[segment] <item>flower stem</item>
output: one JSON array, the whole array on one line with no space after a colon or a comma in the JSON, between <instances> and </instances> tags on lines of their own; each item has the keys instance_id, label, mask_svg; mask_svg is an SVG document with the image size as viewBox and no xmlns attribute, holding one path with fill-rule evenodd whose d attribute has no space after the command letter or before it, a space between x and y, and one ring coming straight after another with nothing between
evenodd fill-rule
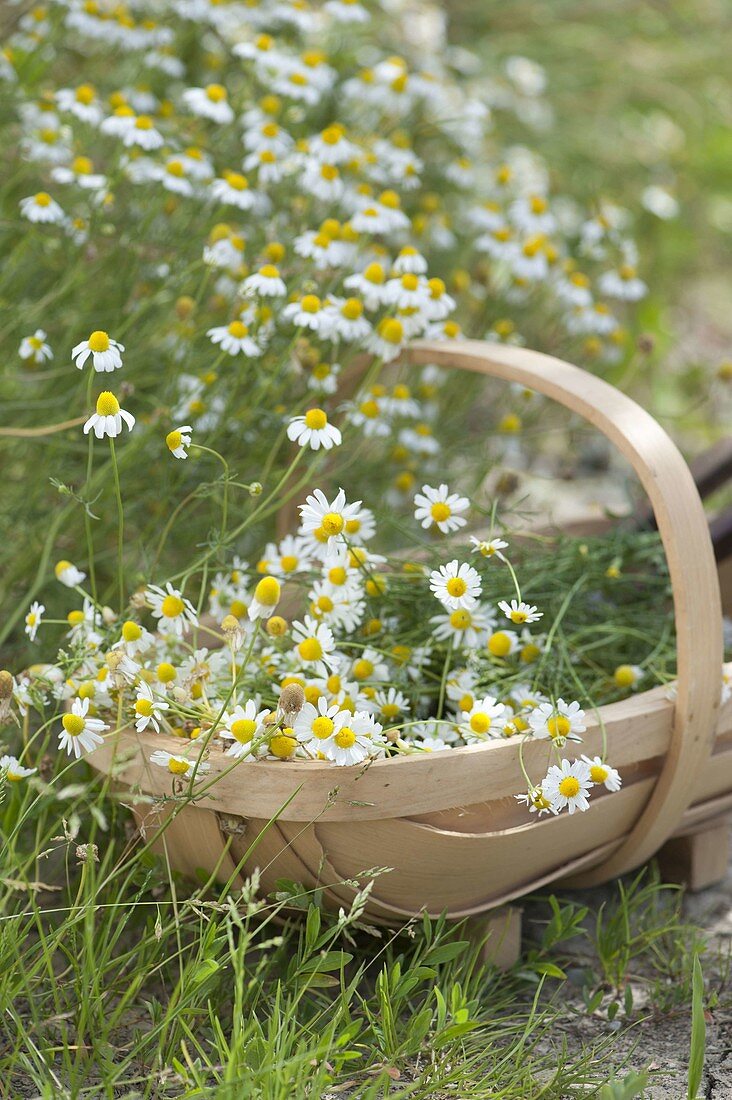
<instances>
[{"instance_id":1,"label":"flower stem","mask_svg":"<svg viewBox=\"0 0 732 1100\"><path fill-rule=\"evenodd\" d=\"M124 516L117 459L114 438L109 438L118 513L118 581L120 614L125 607L124 583L124 566L123 559L124 537Z\"/></svg>"}]
</instances>

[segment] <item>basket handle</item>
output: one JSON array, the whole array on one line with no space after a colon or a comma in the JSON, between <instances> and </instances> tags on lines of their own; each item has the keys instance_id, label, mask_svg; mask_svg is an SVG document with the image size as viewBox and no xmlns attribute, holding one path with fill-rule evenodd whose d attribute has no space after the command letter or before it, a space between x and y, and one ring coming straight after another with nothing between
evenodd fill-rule
<instances>
[{"instance_id":1,"label":"basket handle","mask_svg":"<svg viewBox=\"0 0 732 1100\"><path fill-rule=\"evenodd\" d=\"M634 401L605 381L557 358L518 347L468 340L442 342L416 341L405 350L401 362L462 369L518 383L557 401L597 427L632 465L650 500L668 563L676 619L678 684L673 728L668 750L651 797L625 840L603 864L580 875L572 884L593 885L631 870L650 858L672 833L692 799L697 780L713 746L720 695L723 654L720 590L706 516L694 480L679 450L654 418Z\"/></svg>"}]
</instances>

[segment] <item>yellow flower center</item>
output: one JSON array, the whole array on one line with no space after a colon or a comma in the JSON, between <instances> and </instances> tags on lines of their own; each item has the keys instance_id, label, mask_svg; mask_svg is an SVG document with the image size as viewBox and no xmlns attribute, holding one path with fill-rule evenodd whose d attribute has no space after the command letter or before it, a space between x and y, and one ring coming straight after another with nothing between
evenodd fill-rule
<instances>
[{"instance_id":1,"label":"yellow flower center","mask_svg":"<svg viewBox=\"0 0 732 1100\"><path fill-rule=\"evenodd\" d=\"M57 578L60 578L64 572L72 567L72 563L66 560L60 560L56 565L54 571Z\"/></svg>"},{"instance_id":2,"label":"yellow flower center","mask_svg":"<svg viewBox=\"0 0 732 1100\"><path fill-rule=\"evenodd\" d=\"M122 625L122 637L127 642L137 641L142 635L142 627L134 621L128 620Z\"/></svg>"},{"instance_id":3,"label":"yellow flower center","mask_svg":"<svg viewBox=\"0 0 732 1100\"><path fill-rule=\"evenodd\" d=\"M380 285L384 283L385 279L385 271L381 264L377 262L373 262L368 265L363 274L364 279L376 285Z\"/></svg>"},{"instance_id":4,"label":"yellow flower center","mask_svg":"<svg viewBox=\"0 0 732 1100\"><path fill-rule=\"evenodd\" d=\"M314 721L311 728L313 734L317 739L324 740L331 736L334 728L334 723L328 716L319 716Z\"/></svg>"},{"instance_id":5,"label":"yellow flower center","mask_svg":"<svg viewBox=\"0 0 732 1100\"><path fill-rule=\"evenodd\" d=\"M321 409L315 408L307 411L305 415L305 424L308 429L318 431L324 429L328 423L327 414Z\"/></svg>"},{"instance_id":6,"label":"yellow flower center","mask_svg":"<svg viewBox=\"0 0 732 1100\"><path fill-rule=\"evenodd\" d=\"M321 526L325 533L330 537L339 535L343 530L345 521L342 515L334 512L329 512L323 518L321 522Z\"/></svg>"},{"instance_id":7,"label":"yellow flower center","mask_svg":"<svg viewBox=\"0 0 732 1100\"><path fill-rule=\"evenodd\" d=\"M91 159L85 156L76 156L72 162L72 171L78 175L87 175L92 172L93 166Z\"/></svg>"},{"instance_id":8,"label":"yellow flower center","mask_svg":"<svg viewBox=\"0 0 732 1100\"><path fill-rule=\"evenodd\" d=\"M489 651L493 656L500 657L504 657L508 655L511 649L511 638L504 632L499 631L491 635L488 644Z\"/></svg>"},{"instance_id":9,"label":"yellow flower center","mask_svg":"<svg viewBox=\"0 0 732 1100\"><path fill-rule=\"evenodd\" d=\"M356 741L356 735L350 727L344 726L339 730L334 739L336 744L343 749L347 749L353 746Z\"/></svg>"},{"instance_id":10,"label":"yellow flower center","mask_svg":"<svg viewBox=\"0 0 732 1100\"><path fill-rule=\"evenodd\" d=\"M103 391L98 397L96 405L96 413L100 416L114 416L118 414L120 410L120 406L116 397L110 391Z\"/></svg>"},{"instance_id":11,"label":"yellow flower center","mask_svg":"<svg viewBox=\"0 0 732 1100\"><path fill-rule=\"evenodd\" d=\"M601 784L605 782L608 776L608 769L601 765L592 765L590 768L590 777L594 783Z\"/></svg>"},{"instance_id":12,"label":"yellow flower center","mask_svg":"<svg viewBox=\"0 0 732 1100\"><path fill-rule=\"evenodd\" d=\"M95 353L106 352L110 346L110 340L107 333L100 330L96 330L89 336L88 343L90 350Z\"/></svg>"},{"instance_id":13,"label":"yellow flower center","mask_svg":"<svg viewBox=\"0 0 732 1100\"><path fill-rule=\"evenodd\" d=\"M146 717L151 716L153 711L153 705L152 701L146 698L138 698L135 703L135 710L137 714Z\"/></svg>"},{"instance_id":14,"label":"yellow flower center","mask_svg":"<svg viewBox=\"0 0 732 1100\"><path fill-rule=\"evenodd\" d=\"M72 713L63 715L62 723L66 731L70 736L75 737L79 736L84 731L85 725L85 721L83 717Z\"/></svg>"},{"instance_id":15,"label":"yellow flower center","mask_svg":"<svg viewBox=\"0 0 732 1100\"><path fill-rule=\"evenodd\" d=\"M248 335L248 327L242 322L238 320L235 320L228 325L228 333L236 339L241 339Z\"/></svg>"},{"instance_id":16,"label":"yellow flower center","mask_svg":"<svg viewBox=\"0 0 732 1100\"><path fill-rule=\"evenodd\" d=\"M175 618L179 616L183 613L185 606L182 598L176 595L170 594L163 599L161 607L163 616L167 618Z\"/></svg>"},{"instance_id":17,"label":"yellow flower center","mask_svg":"<svg viewBox=\"0 0 732 1100\"><path fill-rule=\"evenodd\" d=\"M215 103L226 101L227 97L226 89L221 84L210 84L205 89L208 99Z\"/></svg>"},{"instance_id":18,"label":"yellow flower center","mask_svg":"<svg viewBox=\"0 0 732 1100\"><path fill-rule=\"evenodd\" d=\"M547 729L549 730L550 736L554 739L558 737L563 738L569 734L571 729L571 724L568 718L563 715L555 715L547 720Z\"/></svg>"},{"instance_id":19,"label":"yellow flower center","mask_svg":"<svg viewBox=\"0 0 732 1100\"><path fill-rule=\"evenodd\" d=\"M328 575L328 580L336 586L341 586L346 583L347 576L346 569L342 566L330 568Z\"/></svg>"},{"instance_id":20,"label":"yellow flower center","mask_svg":"<svg viewBox=\"0 0 732 1100\"><path fill-rule=\"evenodd\" d=\"M168 769L171 774L176 775L185 775L190 767L189 762L185 760L173 757L170 757L168 761Z\"/></svg>"},{"instance_id":21,"label":"yellow flower center","mask_svg":"<svg viewBox=\"0 0 732 1100\"><path fill-rule=\"evenodd\" d=\"M470 721L470 726L472 731L477 734L483 734L487 733L491 725L491 718L483 712L479 712L471 716Z\"/></svg>"},{"instance_id":22,"label":"yellow flower center","mask_svg":"<svg viewBox=\"0 0 732 1100\"><path fill-rule=\"evenodd\" d=\"M628 665L622 665L617 667L614 673L614 679L617 686L622 687L630 687L635 683L636 675L632 667Z\"/></svg>"},{"instance_id":23,"label":"yellow flower center","mask_svg":"<svg viewBox=\"0 0 732 1100\"><path fill-rule=\"evenodd\" d=\"M136 120L135 125L137 129L145 131L153 129L153 121L149 116L141 115Z\"/></svg>"},{"instance_id":24,"label":"yellow flower center","mask_svg":"<svg viewBox=\"0 0 732 1100\"><path fill-rule=\"evenodd\" d=\"M362 681L367 679L373 675L374 669L374 665L369 659L362 658L354 662L353 668L352 670L354 678L358 681Z\"/></svg>"},{"instance_id":25,"label":"yellow flower center","mask_svg":"<svg viewBox=\"0 0 732 1100\"><path fill-rule=\"evenodd\" d=\"M45 207L49 206L52 200L50 195L46 192L40 192L35 195L35 202L37 206Z\"/></svg>"},{"instance_id":26,"label":"yellow flower center","mask_svg":"<svg viewBox=\"0 0 732 1100\"><path fill-rule=\"evenodd\" d=\"M86 84L88 85L81 85L76 89L75 96L76 101L85 105L89 105L94 101L95 93L93 86Z\"/></svg>"},{"instance_id":27,"label":"yellow flower center","mask_svg":"<svg viewBox=\"0 0 732 1100\"><path fill-rule=\"evenodd\" d=\"M520 650L520 657L523 662L528 664L532 663L540 656L541 652L540 648L536 645L532 643L528 643Z\"/></svg>"},{"instance_id":28,"label":"yellow flower center","mask_svg":"<svg viewBox=\"0 0 732 1100\"><path fill-rule=\"evenodd\" d=\"M267 264L260 267L259 272L260 275L266 278L272 279L279 278L279 270L275 265Z\"/></svg>"},{"instance_id":29,"label":"yellow flower center","mask_svg":"<svg viewBox=\"0 0 732 1100\"><path fill-rule=\"evenodd\" d=\"M434 502L431 507L430 512L433 519L436 523L444 522L451 516L451 508L446 502Z\"/></svg>"},{"instance_id":30,"label":"yellow flower center","mask_svg":"<svg viewBox=\"0 0 732 1100\"><path fill-rule=\"evenodd\" d=\"M573 798L580 792L580 784L578 779L573 776L567 776L561 780L558 787L560 794L567 798Z\"/></svg>"},{"instance_id":31,"label":"yellow flower center","mask_svg":"<svg viewBox=\"0 0 732 1100\"><path fill-rule=\"evenodd\" d=\"M297 568L298 562L298 558L293 555L286 555L281 557L280 561L280 565L284 573L289 573L294 572Z\"/></svg>"},{"instance_id":32,"label":"yellow flower center","mask_svg":"<svg viewBox=\"0 0 732 1100\"><path fill-rule=\"evenodd\" d=\"M356 320L362 316L364 307L362 302L356 298L348 298L341 308L341 312L344 318L351 320Z\"/></svg>"},{"instance_id":33,"label":"yellow flower center","mask_svg":"<svg viewBox=\"0 0 732 1100\"><path fill-rule=\"evenodd\" d=\"M224 177L228 185L233 189L238 191L242 191L247 189L249 185L246 177L240 173L229 171L225 171Z\"/></svg>"},{"instance_id":34,"label":"yellow flower center","mask_svg":"<svg viewBox=\"0 0 732 1100\"><path fill-rule=\"evenodd\" d=\"M166 444L172 453L173 452L182 446L182 433L177 429L170 432L166 436Z\"/></svg>"},{"instance_id":35,"label":"yellow flower center","mask_svg":"<svg viewBox=\"0 0 732 1100\"><path fill-rule=\"evenodd\" d=\"M472 623L472 617L469 611L465 609L460 609L452 612L449 620L451 627L456 630L462 631L468 629Z\"/></svg>"},{"instance_id":36,"label":"yellow flower center","mask_svg":"<svg viewBox=\"0 0 732 1100\"><path fill-rule=\"evenodd\" d=\"M176 670L170 663L164 662L157 666L157 677L160 682L165 684L172 682L176 679Z\"/></svg>"},{"instance_id":37,"label":"yellow flower center","mask_svg":"<svg viewBox=\"0 0 732 1100\"><path fill-rule=\"evenodd\" d=\"M392 318L388 318L381 321L378 327L381 336L387 343L398 344L402 342L403 336L403 328L402 324L398 319Z\"/></svg>"},{"instance_id":38,"label":"yellow flower center","mask_svg":"<svg viewBox=\"0 0 732 1100\"><path fill-rule=\"evenodd\" d=\"M67 620L70 626L77 626L84 622L84 612L81 610L73 610L67 614Z\"/></svg>"},{"instance_id":39,"label":"yellow flower center","mask_svg":"<svg viewBox=\"0 0 732 1100\"><path fill-rule=\"evenodd\" d=\"M417 275L412 273L407 273L402 276L401 281L403 288L408 291L414 291L418 288L419 282Z\"/></svg>"},{"instance_id":40,"label":"yellow flower center","mask_svg":"<svg viewBox=\"0 0 732 1100\"><path fill-rule=\"evenodd\" d=\"M376 401L370 399L363 402L360 406L360 410L361 414L370 419L378 417L380 410Z\"/></svg>"},{"instance_id":41,"label":"yellow flower center","mask_svg":"<svg viewBox=\"0 0 732 1100\"><path fill-rule=\"evenodd\" d=\"M297 742L290 727L272 737L269 743L269 751L275 756L280 759L287 759L293 755L297 747Z\"/></svg>"},{"instance_id":42,"label":"yellow flower center","mask_svg":"<svg viewBox=\"0 0 732 1100\"><path fill-rule=\"evenodd\" d=\"M258 603L266 607L273 607L279 602L281 591L281 587L279 582L275 577L267 576L261 579L256 586L254 595Z\"/></svg>"},{"instance_id":43,"label":"yellow flower center","mask_svg":"<svg viewBox=\"0 0 732 1100\"><path fill-rule=\"evenodd\" d=\"M301 311L308 313L316 314L321 308L321 299L316 295L312 294L308 294L302 297L300 304Z\"/></svg>"},{"instance_id":44,"label":"yellow flower center","mask_svg":"<svg viewBox=\"0 0 732 1100\"><path fill-rule=\"evenodd\" d=\"M526 620L528 616L526 611L521 610L511 610L510 615L511 621L516 624L523 624Z\"/></svg>"},{"instance_id":45,"label":"yellow flower center","mask_svg":"<svg viewBox=\"0 0 732 1100\"><path fill-rule=\"evenodd\" d=\"M234 738L241 743L247 743L251 741L256 730L256 721L249 719L238 719L231 723L230 731Z\"/></svg>"},{"instance_id":46,"label":"yellow flower center","mask_svg":"<svg viewBox=\"0 0 732 1100\"><path fill-rule=\"evenodd\" d=\"M380 708L380 712L383 717L388 720L392 720L400 714L401 707L395 703L386 703Z\"/></svg>"},{"instance_id":47,"label":"yellow flower center","mask_svg":"<svg viewBox=\"0 0 732 1100\"><path fill-rule=\"evenodd\" d=\"M321 659L323 655L322 645L316 637L310 637L299 643L298 650L300 657L305 661L317 661Z\"/></svg>"},{"instance_id":48,"label":"yellow flower center","mask_svg":"<svg viewBox=\"0 0 732 1100\"><path fill-rule=\"evenodd\" d=\"M467 590L467 585L464 579L460 577L451 577L446 584L446 590L451 597L460 597L464 595Z\"/></svg>"}]
</instances>

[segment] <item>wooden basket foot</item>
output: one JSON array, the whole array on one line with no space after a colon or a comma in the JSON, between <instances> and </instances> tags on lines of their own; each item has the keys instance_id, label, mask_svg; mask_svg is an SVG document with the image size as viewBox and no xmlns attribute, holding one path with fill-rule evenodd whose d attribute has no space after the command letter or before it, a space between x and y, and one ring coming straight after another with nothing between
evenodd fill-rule
<instances>
[{"instance_id":1,"label":"wooden basket foot","mask_svg":"<svg viewBox=\"0 0 732 1100\"><path fill-rule=\"evenodd\" d=\"M658 862L662 877L667 881L683 883L692 893L724 880L727 874L730 854L729 841L730 821L726 819L705 824L686 834L671 838L658 852Z\"/></svg>"},{"instance_id":2,"label":"wooden basket foot","mask_svg":"<svg viewBox=\"0 0 732 1100\"><path fill-rule=\"evenodd\" d=\"M482 916L470 918L467 923L468 935L474 942L479 941L481 945L481 957L484 962L492 964L501 970L508 970L518 961L521 952L522 910L514 906L507 906L492 911Z\"/></svg>"}]
</instances>

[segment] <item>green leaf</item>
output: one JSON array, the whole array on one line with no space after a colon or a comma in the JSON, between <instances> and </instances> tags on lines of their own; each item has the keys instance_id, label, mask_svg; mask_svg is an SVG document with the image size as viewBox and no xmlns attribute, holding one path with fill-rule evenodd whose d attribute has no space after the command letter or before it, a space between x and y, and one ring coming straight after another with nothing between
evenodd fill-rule
<instances>
[{"instance_id":1,"label":"green leaf","mask_svg":"<svg viewBox=\"0 0 732 1100\"><path fill-rule=\"evenodd\" d=\"M691 1045L688 1075L687 1100L696 1100L702 1080L705 1059L706 1039L706 1025L704 1015L704 980L698 954L695 954L693 964L692 997Z\"/></svg>"}]
</instances>

